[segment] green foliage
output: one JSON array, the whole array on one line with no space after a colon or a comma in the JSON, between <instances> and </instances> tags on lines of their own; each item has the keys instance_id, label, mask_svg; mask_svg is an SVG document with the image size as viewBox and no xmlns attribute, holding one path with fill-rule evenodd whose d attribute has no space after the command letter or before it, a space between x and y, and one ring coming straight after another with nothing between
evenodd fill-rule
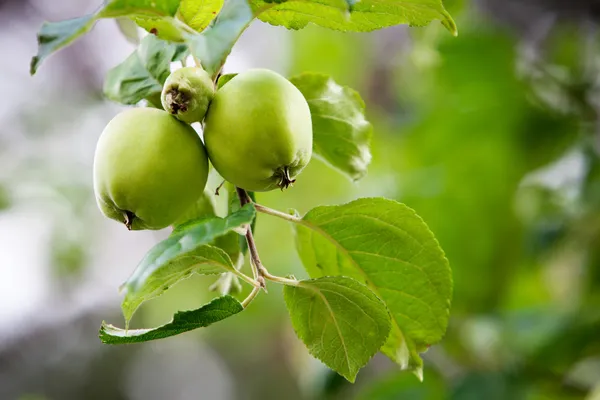
<instances>
[{"instance_id":1,"label":"green foliage","mask_svg":"<svg viewBox=\"0 0 600 400\"><path fill-rule=\"evenodd\" d=\"M371 124L365 119L364 112L365 104L357 92L347 87L340 86L331 78L322 74L304 73L289 80L303 93L310 107L313 127L313 142L314 152L327 162L347 175L353 180L357 180L363 177L371 160L371 155L369 146L372 132Z\"/></svg>"},{"instance_id":2,"label":"green foliage","mask_svg":"<svg viewBox=\"0 0 600 400\"><path fill-rule=\"evenodd\" d=\"M268 281L284 284L284 296L295 331L314 356L352 383L358 372L379 350L422 379L423 363L419 354L442 339L447 327L452 290L451 272L444 254L429 228L415 212L403 204L383 198L364 198L343 205L316 207L301 218L254 204L255 195L226 182L227 216L217 217L217 197L207 190L175 225L172 234L149 251L122 287L125 294L122 306L126 330L102 323L100 339L109 344L136 343L168 337L209 325L239 313L265 288ZM31 64L32 75L47 57L89 31L98 19L116 18L127 39L136 44L138 36L130 21L150 32L127 59L108 73L104 88L105 97L128 106L146 100L151 106L160 107L158 99L174 61L181 61L189 54L207 71L218 90L236 74L220 75L221 70L236 41L254 19L291 29L300 29L310 24L340 31L366 32L399 24L423 26L437 19L455 36L457 31L454 22L439 0L293 0L281 1L245 0L109 0L96 13L72 20L44 24L38 36L39 49ZM371 124L365 119L365 104L357 92L336 82L328 74L304 73L290 79L309 103L316 155L354 181L364 177L371 162ZM194 274L220 276L211 288L223 293L240 292L240 280L254 287L242 303L227 294L195 310L176 313L171 322L153 329L128 329L129 322L139 306ZM253 235L256 210L294 222L298 252L311 279L301 281L271 275L260 260ZM252 278L242 271L245 253L250 253ZM305 110L304 121L308 121L308 110L302 96L298 95ZM280 81L298 93L283 77Z\"/></svg>"},{"instance_id":3,"label":"green foliage","mask_svg":"<svg viewBox=\"0 0 600 400\"><path fill-rule=\"evenodd\" d=\"M148 99L160 95L165 81L170 73L170 62L183 59L188 51L184 46L165 42L152 35L148 35L141 42L139 46L125 61L108 72L104 84L104 95L111 100L124 104L136 104L143 99Z\"/></svg>"},{"instance_id":4,"label":"green foliage","mask_svg":"<svg viewBox=\"0 0 600 400\"><path fill-rule=\"evenodd\" d=\"M292 324L297 334L307 347L310 353L353 383L357 373L379 349L388 336L390 328L390 319L384 304L374 293L365 286L352 279L344 277L324 277L316 279L301 281L294 286L285 286L284 293L286 304L291 316Z\"/></svg>"},{"instance_id":5,"label":"green foliage","mask_svg":"<svg viewBox=\"0 0 600 400\"><path fill-rule=\"evenodd\" d=\"M203 31L221 10L225 0L181 0L179 11L182 20L193 29L199 32Z\"/></svg>"},{"instance_id":6,"label":"green foliage","mask_svg":"<svg viewBox=\"0 0 600 400\"><path fill-rule=\"evenodd\" d=\"M236 299L230 296L224 296L215 299L196 310L179 312L175 314L172 321L159 327L151 329L138 329L122 330L104 322L103 321L99 334L101 341L107 344L122 344L137 343L169 337L207 326L225 319L242 311L243 307Z\"/></svg>"},{"instance_id":7,"label":"green foliage","mask_svg":"<svg viewBox=\"0 0 600 400\"><path fill-rule=\"evenodd\" d=\"M447 327L452 289L451 275L447 260L428 227L411 209L395 201L379 198L357 200L341 206L324 206L313 209L302 218L302 222L296 226L297 247L304 265L311 277L334 275L348 276L365 283L385 302L392 317L392 334L383 350L385 354L404 367L418 367L420 362L416 353L439 341L442 337Z\"/></svg>"},{"instance_id":8,"label":"green foliage","mask_svg":"<svg viewBox=\"0 0 600 400\"><path fill-rule=\"evenodd\" d=\"M435 19L440 19L453 35L457 32L454 22L439 0L422 0L406 2L368 0L354 3L332 0L309 1L291 0L281 3L252 0L250 6L246 0L212 0L207 2L198 0L167 0L159 1L137 0L111 0L96 13L70 20L44 24L38 35L39 50L37 55L32 59L30 71L34 75L42 61L54 52L66 46L90 30L98 19L128 17L149 32L167 40L186 43L192 52L202 63L205 70L216 75L237 39L255 17L272 24L285 26L290 29L300 29L311 23L342 31L369 31L399 24L425 26ZM201 35L195 31L204 31Z\"/></svg>"},{"instance_id":9,"label":"green foliage","mask_svg":"<svg viewBox=\"0 0 600 400\"><path fill-rule=\"evenodd\" d=\"M203 68L213 76L217 74L238 38L254 18L254 16L246 0L226 0L221 11L211 26L199 35L189 35L187 40L191 53L201 61Z\"/></svg>"},{"instance_id":10,"label":"green foliage","mask_svg":"<svg viewBox=\"0 0 600 400\"><path fill-rule=\"evenodd\" d=\"M452 34L457 35L457 28L451 17L444 8L440 0L394 1L366 0L354 2L335 0L306 1L298 0L289 0L280 2L261 0L250 0L253 8L259 19L270 24L283 26L289 29L300 29L311 23L335 30L346 31L371 31L399 24L409 24L413 26L424 26L437 18Z\"/></svg>"},{"instance_id":11,"label":"green foliage","mask_svg":"<svg viewBox=\"0 0 600 400\"><path fill-rule=\"evenodd\" d=\"M236 271L228 255L221 249L207 244L234 229L250 223L254 217L254 207L250 204L223 219L217 218L203 219L196 223L191 223L184 228L176 231L167 239L154 246L146 255L129 279L121 286L127 291L121 307L127 324L136 310L143 302L158 296L175 283L190 276L194 273L203 274L213 274Z\"/></svg>"}]
</instances>

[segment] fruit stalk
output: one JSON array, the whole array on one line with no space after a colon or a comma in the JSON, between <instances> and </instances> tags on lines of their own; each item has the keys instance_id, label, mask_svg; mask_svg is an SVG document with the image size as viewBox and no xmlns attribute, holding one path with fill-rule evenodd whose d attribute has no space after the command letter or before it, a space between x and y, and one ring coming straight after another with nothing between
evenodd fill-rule
<instances>
[{"instance_id":1,"label":"fruit stalk","mask_svg":"<svg viewBox=\"0 0 600 400\"><path fill-rule=\"evenodd\" d=\"M260 259L252 231L251 226L248 226L246 234L246 239L251 258L251 265L254 269L256 275L255 279L258 281L262 288L266 290L266 285L264 276L266 272L267 272ZM242 207L247 204L251 202L251 200L249 196L245 190L238 187L236 189Z\"/></svg>"}]
</instances>

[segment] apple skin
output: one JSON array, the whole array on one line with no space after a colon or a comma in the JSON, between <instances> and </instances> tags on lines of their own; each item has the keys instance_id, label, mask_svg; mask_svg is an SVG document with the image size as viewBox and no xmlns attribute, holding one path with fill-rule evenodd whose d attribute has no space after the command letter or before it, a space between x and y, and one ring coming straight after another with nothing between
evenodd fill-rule
<instances>
[{"instance_id":1,"label":"apple skin","mask_svg":"<svg viewBox=\"0 0 600 400\"><path fill-rule=\"evenodd\" d=\"M241 188L251 191L267 191L279 188L284 189L293 183L298 175L310 160L312 153L312 126L310 109L302 93L289 81L275 72L264 69L252 69L237 75L217 91L210 106L204 122L204 138L208 154L212 164L224 179Z\"/></svg>"},{"instance_id":2,"label":"apple skin","mask_svg":"<svg viewBox=\"0 0 600 400\"><path fill-rule=\"evenodd\" d=\"M205 149L200 138L193 128L171 116L165 111L152 108L134 108L122 112L112 119L101 134L96 149L94 160L94 190L98 206L107 217L125 224L129 230L162 229L172 224L194 204L202 194L207 181L208 171L208 161Z\"/></svg>"},{"instance_id":3,"label":"apple skin","mask_svg":"<svg viewBox=\"0 0 600 400\"><path fill-rule=\"evenodd\" d=\"M161 95L161 102L164 109L168 112L176 117L180 120L189 124L196 122L201 122L204 118L210 103L214 95L214 84L209 74L200 67L184 67L171 73L165 82Z\"/></svg>"}]
</instances>

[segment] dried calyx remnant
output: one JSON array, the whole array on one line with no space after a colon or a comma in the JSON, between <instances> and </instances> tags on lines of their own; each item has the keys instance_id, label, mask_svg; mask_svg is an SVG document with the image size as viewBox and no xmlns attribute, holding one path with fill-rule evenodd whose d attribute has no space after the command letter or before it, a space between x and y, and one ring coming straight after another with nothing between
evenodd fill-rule
<instances>
[{"instance_id":1,"label":"dried calyx remnant","mask_svg":"<svg viewBox=\"0 0 600 400\"><path fill-rule=\"evenodd\" d=\"M166 102L170 105L169 110L171 114L176 115L180 112L186 112L188 109L190 96L184 91L178 89L180 88L173 88L166 93Z\"/></svg>"},{"instance_id":2,"label":"dried calyx remnant","mask_svg":"<svg viewBox=\"0 0 600 400\"><path fill-rule=\"evenodd\" d=\"M136 217L136 215L130 211L125 211L123 212L124 218L124 223L128 230L132 230L132 228L133 222Z\"/></svg>"},{"instance_id":3,"label":"dried calyx remnant","mask_svg":"<svg viewBox=\"0 0 600 400\"><path fill-rule=\"evenodd\" d=\"M277 184L278 187L282 190L286 189L291 186L295 183L296 179L293 179L290 177L289 170L288 166L284 166L284 167L277 170L275 175L279 180Z\"/></svg>"}]
</instances>

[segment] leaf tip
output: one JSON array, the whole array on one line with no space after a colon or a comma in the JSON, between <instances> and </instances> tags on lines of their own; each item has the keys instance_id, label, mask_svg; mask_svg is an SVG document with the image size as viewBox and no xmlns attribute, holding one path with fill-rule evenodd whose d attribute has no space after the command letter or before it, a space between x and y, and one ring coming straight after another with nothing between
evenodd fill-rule
<instances>
[{"instance_id":1,"label":"leaf tip","mask_svg":"<svg viewBox=\"0 0 600 400\"><path fill-rule=\"evenodd\" d=\"M455 22L451 16L447 11L444 11L443 14L444 19L441 21L444 26L454 37L458 37L458 30L457 26Z\"/></svg>"},{"instance_id":2,"label":"leaf tip","mask_svg":"<svg viewBox=\"0 0 600 400\"><path fill-rule=\"evenodd\" d=\"M35 74L37 71L39 64L41 60L39 56L35 55L37 56L32 57L30 64L30 71L29 71L31 76L35 75Z\"/></svg>"},{"instance_id":3,"label":"leaf tip","mask_svg":"<svg viewBox=\"0 0 600 400\"><path fill-rule=\"evenodd\" d=\"M421 366L418 367L413 369L412 372L417 378L422 384L424 378L423 375L423 367Z\"/></svg>"}]
</instances>

